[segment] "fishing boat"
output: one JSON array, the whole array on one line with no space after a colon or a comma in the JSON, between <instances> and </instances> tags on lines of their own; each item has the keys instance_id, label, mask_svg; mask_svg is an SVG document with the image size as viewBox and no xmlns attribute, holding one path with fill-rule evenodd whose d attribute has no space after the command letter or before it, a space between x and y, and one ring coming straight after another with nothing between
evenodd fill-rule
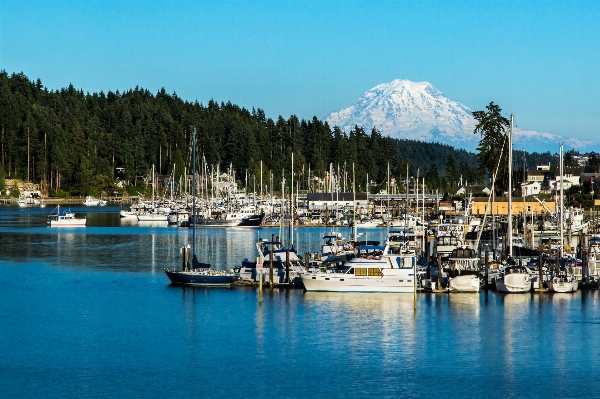
<instances>
[{"instance_id":1,"label":"fishing boat","mask_svg":"<svg viewBox=\"0 0 600 399\"><path fill-rule=\"evenodd\" d=\"M50 214L48 218L48 224L52 227L82 227L86 226L86 218L79 218L75 217L75 214L70 211L66 211L60 212L60 205L57 205L57 214Z\"/></svg>"},{"instance_id":2,"label":"fishing boat","mask_svg":"<svg viewBox=\"0 0 600 399\"><path fill-rule=\"evenodd\" d=\"M231 270L227 271L211 270L209 263L202 263L197 260L195 249L195 243L196 229L194 225L192 231L192 242L193 248L189 245L181 250L183 256L182 269L180 270L165 268L165 272L172 284L176 285L207 286L229 286L238 280L238 274ZM196 174L194 169L192 186L193 202L192 208L194 215L196 208L195 189L196 185L195 176ZM196 129L194 126L193 131L193 138L192 165L195 165Z\"/></svg>"},{"instance_id":3,"label":"fishing boat","mask_svg":"<svg viewBox=\"0 0 600 399\"><path fill-rule=\"evenodd\" d=\"M415 252L409 252L398 254L389 253L389 244L384 247L378 246L361 246L357 248L357 255L345 263L346 270L341 272L322 271L314 272L306 272L299 274L307 291L353 292L378 292L401 293L414 293L416 284L415 277L417 258Z\"/></svg>"},{"instance_id":4,"label":"fishing boat","mask_svg":"<svg viewBox=\"0 0 600 399\"><path fill-rule=\"evenodd\" d=\"M503 273L502 271L495 281L497 291L509 293L521 293L530 292L532 285L531 276L526 267L516 265L514 266L509 266L505 267Z\"/></svg>"}]
</instances>

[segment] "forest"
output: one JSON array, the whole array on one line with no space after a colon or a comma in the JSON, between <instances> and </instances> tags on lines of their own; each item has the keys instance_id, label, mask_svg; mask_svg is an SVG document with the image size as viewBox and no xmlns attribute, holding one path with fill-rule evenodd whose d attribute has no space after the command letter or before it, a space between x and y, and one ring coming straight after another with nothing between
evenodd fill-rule
<instances>
[{"instance_id":1,"label":"forest","mask_svg":"<svg viewBox=\"0 0 600 399\"><path fill-rule=\"evenodd\" d=\"M347 133L315 117L309 120L300 119L296 116L269 118L261 108L249 110L230 103L218 103L211 100L206 105L181 99L176 93L168 94L164 88L155 94L138 87L122 92L85 93L71 85L56 91L46 89L39 78L33 82L25 74L0 71L0 183L5 185L5 178L12 177L39 184L49 194L62 196L73 195L95 195L115 191L118 179L128 182L128 191L142 190L153 166L158 174L170 174L175 164L175 181L183 172L183 164L190 170L192 126L197 130L196 150L198 167L202 162L210 170L232 170L241 186L260 181L262 164L263 184L272 178L275 191L280 188L282 176L291 177L292 153L294 158L294 178L301 190L316 191L324 187L319 185L332 171L338 180L348 188L355 177L357 191L365 191L369 180L368 190L374 193L386 188L388 173L399 182L404 180L408 169L409 176L424 178L428 188L450 191L462 181L489 183L489 173L479 164L478 155L445 144L395 139L383 135L376 129L367 130L357 125ZM523 154L528 164L556 162L552 154Z\"/></svg>"}]
</instances>

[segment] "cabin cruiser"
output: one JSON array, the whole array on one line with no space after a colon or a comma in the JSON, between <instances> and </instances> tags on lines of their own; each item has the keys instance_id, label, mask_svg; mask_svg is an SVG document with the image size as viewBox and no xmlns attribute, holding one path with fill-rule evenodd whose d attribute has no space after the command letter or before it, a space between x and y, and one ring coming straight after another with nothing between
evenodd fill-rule
<instances>
[{"instance_id":1,"label":"cabin cruiser","mask_svg":"<svg viewBox=\"0 0 600 399\"><path fill-rule=\"evenodd\" d=\"M299 274L307 291L350 292L378 292L411 293L415 291L416 282L415 277L417 259L415 252L407 252L399 254L392 254L388 244L384 247L367 245L357 247L355 251L355 257L345 262L345 271L332 271L328 270L315 272L303 272Z\"/></svg>"}]
</instances>

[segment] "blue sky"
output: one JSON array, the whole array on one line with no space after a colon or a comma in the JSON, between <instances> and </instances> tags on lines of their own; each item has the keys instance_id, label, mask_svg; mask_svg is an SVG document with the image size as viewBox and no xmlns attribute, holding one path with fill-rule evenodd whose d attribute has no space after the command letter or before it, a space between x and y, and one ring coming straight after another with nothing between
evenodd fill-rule
<instances>
[{"instance_id":1,"label":"blue sky","mask_svg":"<svg viewBox=\"0 0 600 399\"><path fill-rule=\"evenodd\" d=\"M350 105L364 92L376 85L396 79L430 82L447 96L475 110L483 109L491 101L498 103L506 114L515 113L518 127L584 139L596 139L600 122L597 100L600 65L600 1L121 1L18 1L0 0L0 68L10 72L23 72L31 79L39 78L48 89L58 89L70 83L86 92L125 90L139 86L156 93L162 87L186 100L207 103L210 99L234 103L247 108L262 108L269 117L296 115L301 118L323 117Z\"/></svg>"}]
</instances>

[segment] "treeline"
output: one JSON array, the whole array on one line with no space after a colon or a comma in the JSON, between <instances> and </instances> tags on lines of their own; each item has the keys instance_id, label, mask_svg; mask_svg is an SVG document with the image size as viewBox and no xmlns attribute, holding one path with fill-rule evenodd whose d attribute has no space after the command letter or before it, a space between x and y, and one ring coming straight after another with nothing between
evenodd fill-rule
<instances>
[{"instance_id":1,"label":"treeline","mask_svg":"<svg viewBox=\"0 0 600 399\"><path fill-rule=\"evenodd\" d=\"M198 164L203 161L214 169L218 164L221 171L233 169L241 183L259 184L262 161L263 184L273 181L274 189L279 189L283 175L289 180L294 153L294 173L301 189L316 190L318 182L326 179L331 169L348 189L352 181L352 165L354 165L357 190L365 191L368 176L371 185L368 190L376 192L385 187L389 169L390 177L403 181L408 166L410 175L415 177L418 169L430 187L443 189L456 183L460 176L470 182L483 180L478 170L476 155L447 145L388 138L375 129L367 131L357 126L347 133L316 118L306 120L295 117L271 119L260 109L248 110L233 104L210 101L207 105L182 100L175 93L169 94L163 89L155 94L137 87L124 92L86 93L71 86L55 91L47 90L40 80L30 81L23 73L10 75L3 70L0 74L0 173L38 183L52 191L60 190L75 195L95 194L114 187L116 171L122 173L121 177L133 183L142 181L141 176L147 176L154 165L157 172L170 173L174 164L181 165L181 159L189 168L191 156L191 127L196 125ZM309 180L309 174L319 179Z\"/></svg>"}]
</instances>

